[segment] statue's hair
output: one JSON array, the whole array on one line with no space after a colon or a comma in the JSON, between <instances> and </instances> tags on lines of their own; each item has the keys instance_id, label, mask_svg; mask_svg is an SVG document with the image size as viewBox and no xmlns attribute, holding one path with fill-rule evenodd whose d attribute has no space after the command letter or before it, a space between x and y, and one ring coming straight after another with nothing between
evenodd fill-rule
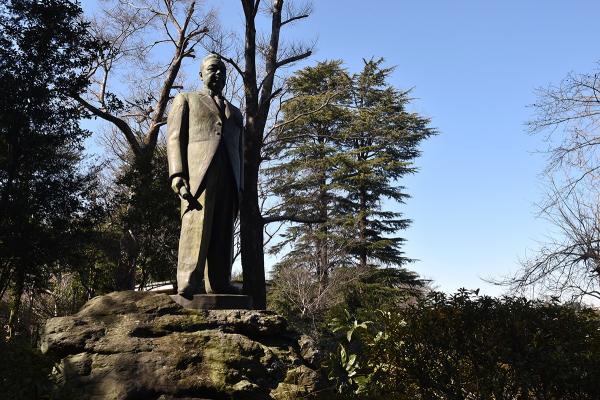
<instances>
[{"instance_id":1,"label":"statue's hair","mask_svg":"<svg viewBox=\"0 0 600 400\"><path fill-rule=\"evenodd\" d=\"M209 53L202 61L200 70L201 72L204 68L205 64L206 64L210 61L217 61L220 67L223 71L227 71L224 63L219 55L214 53Z\"/></svg>"}]
</instances>

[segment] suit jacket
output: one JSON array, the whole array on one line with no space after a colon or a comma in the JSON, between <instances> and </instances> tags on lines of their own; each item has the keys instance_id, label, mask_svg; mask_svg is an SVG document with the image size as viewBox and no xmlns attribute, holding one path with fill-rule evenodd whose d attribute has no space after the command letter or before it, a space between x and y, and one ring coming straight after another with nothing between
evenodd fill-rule
<instances>
[{"instance_id":1,"label":"suit jacket","mask_svg":"<svg viewBox=\"0 0 600 400\"><path fill-rule=\"evenodd\" d=\"M189 180L191 194L197 197L202 182L214 155L222 140L224 143L237 187L239 197L243 188L243 118L240 110L224 100L224 112L222 116L215 102L206 91L197 92L179 93L175 98L168 116L167 129L167 150L170 178L181 176Z\"/></svg>"}]
</instances>

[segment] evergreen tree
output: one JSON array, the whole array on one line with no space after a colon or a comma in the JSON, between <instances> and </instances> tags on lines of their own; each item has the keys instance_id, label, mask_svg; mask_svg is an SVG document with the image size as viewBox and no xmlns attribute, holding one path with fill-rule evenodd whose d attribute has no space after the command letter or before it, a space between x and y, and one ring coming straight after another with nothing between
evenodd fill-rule
<instances>
[{"instance_id":1,"label":"evergreen tree","mask_svg":"<svg viewBox=\"0 0 600 400\"><path fill-rule=\"evenodd\" d=\"M338 223L341 217L339 213L340 194L332 178L336 165L335 160L339 153L337 136L350 121L350 115L345 105L350 91L350 78L339 60L318 63L315 67L308 67L298 72L288 83L291 98L281 108L285 116L280 129L274 132L274 137L266 147L270 157L277 160L266 172L270 192L280 200L267 214L294 216L298 223L287 228L282 240L271 249L271 253L278 253L287 246L292 246L283 258L282 263L302 264L318 276L326 277L333 263L342 261L346 254L341 251L341 241L336 235ZM323 107L318 113L305 112Z\"/></svg>"},{"instance_id":2,"label":"evergreen tree","mask_svg":"<svg viewBox=\"0 0 600 400\"><path fill-rule=\"evenodd\" d=\"M67 0L9 0L0 6L0 80L3 90L0 105L0 294L10 287L11 303L9 329L14 327L24 291L28 288L41 288L48 285L51 268L77 249L72 237L76 236L75 221L80 218L90 206L89 200L93 187L90 175L82 172L80 167L82 142L87 133L79 127L80 111L69 99L69 95L81 93L87 84L87 76L81 72L99 47L96 42L89 40L86 33L86 24L81 20L82 11L79 5Z\"/></svg>"},{"instance_id":3,"label":"evergreen tree","mask_svg":"<svg viewBox=\"0 0 600 400\"><path fill-rule=\"evenodd\" d=\"M357 261L350 263L364 267L369 264L399 266L407 261L401 250L403 239L396 234L411 222L387 205L401 203L409 196L399 181L405 175L416 171L413 162L420 153L418 147L421 141L434 134L428 119L406 110L409 92L401 92L390 85L387 81L393 68L382 68L383 59L365 61L363 70L350 78L339 61L325 62L302 70L288 82L292 98L283 106L284 119L271 142L269 157L279 161L267 170L271 191L281 200L272 212L276 214L300 215L296 222L314 222L291 226L284 235L284 240L272 249L276 252L290 244L293 250L283 259L303 260L308 256L322 270L328 269L327 243L338 249L344 249ZM304 114L305 110L318 108L318 104L328 104L318 113Z\"/></svg>"},{"instance_id":4,"label":"evergreen tree","mask_svg":"<svg viewBox=\"0 0 600 400\"><path fill-rule=\"evenodd\" d=\"M399 91L386 83L392 68L381 68L382 59L367 61L359 74L350 77L339 61L323 62L298 72L289 82L290 98L281 108L284 116L267 147L272 164L267 170L269 187L279 201L271 211L275 215L299 215L282 235L282 240L271 248L272 253L285 253L274 268L271 304L299 326L315 331L328 313L341 304L360 310L376 303L379 308L394 307L405 298L407 287L422 287L425 283L414 273L401 267L407 261L401 250L402 239L397 234L410 223L399 212L386 208L386 199L400 204L408 195L398 182L405 174L415 172L413 161L419 154L419 142L435 132L428 126L429 120L404 109L409 100L408 93ZM307 113L321 107L318 113ZM384 299L375 299L382 294Z\"/></svg>"},{"instance_id":5,"label":"evergreen tree","mask_svg":"<svg viewBox=\"0 0 600 400\"><path fill-rule=\"evenodd\" d=\"M417 171L412 161L420 155L419 143L436 132L429 126L429 119L406 110L406 105L410 102L409 93L400 91L387 82L393 68L382 68L383 58L364 60L363 70L354 76L348 107L352 112L351 123L340 133L338 145L341 151L337 160L338 166L333 178L340 190L346 194L342 210L348 217L345 224L351 242L347 246L362 268L366 268L369 264L399 266L407 261L401 250L403 239L397 235L399 230L405 229L411 221L398 212L393 210L385 200L390 200L396 204L401 203L409 196L399 181L405 175Z\"/></svg>"}]
</instances>

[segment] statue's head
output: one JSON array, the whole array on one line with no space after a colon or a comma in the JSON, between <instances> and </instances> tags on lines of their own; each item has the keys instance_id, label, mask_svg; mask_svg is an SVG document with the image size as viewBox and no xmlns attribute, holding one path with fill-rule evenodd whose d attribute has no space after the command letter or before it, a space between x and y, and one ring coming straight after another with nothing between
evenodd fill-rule
<instances>
[{"instance_id":1,"label":"statue's head","mask_svg":"<svg viewBox=\"0 0 600 400\"><path fill-rule=\"evenodd\" d=\"M205 87L216 93L221 93L225 85L226 73L225 65L219 56L215 54L209 54L203 59L200 72L200 76L203 82Z\"/></svg>"}]
</instances>

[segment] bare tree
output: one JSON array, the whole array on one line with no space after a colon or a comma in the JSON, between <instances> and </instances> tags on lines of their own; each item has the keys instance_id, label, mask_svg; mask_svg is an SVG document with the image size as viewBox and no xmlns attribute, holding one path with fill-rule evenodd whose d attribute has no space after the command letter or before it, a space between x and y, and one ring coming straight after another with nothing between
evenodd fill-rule
<instances>
[{"instance_id":1,"label":"bare tree","mask_svg":"<svg viewBox=\"0 0 600 400\"><path fill-rule=\"evenodd\" d=\"M94 83L85 97L76 97L79 102L94 115L112 123L124 137L135 159L141 159L153 153L158 141L160 129L166 122L166 110L173 90L182 86L175 84L185 59L195 57L196 48L214 24L214 16L211 12L201 15L196 6L196 1L168 0L119 0L110 2L93 21L91 32L106 43L106 48L91 70L90 75Z\"/></svg>"},{"instance_id":2,"label":"bare tree","mask_svg":"<svg viewBox=\"0 0 600 400\"><path fill-rule=\"evenodd\" d=\"M566 198L555 185L552 193L553 205L542 209L542 217L548 220L556 229L550 238L542 243L532 257L527 258L521 262L521 268L514 275L496 283L507 285L515 293L522 295L548 295L552 297L572 301L590 300L591 298L600 299L600 192L591 197L590 193L583 193L579 190L571 190Z\"/></svg>"},{"instance_id":3,"label":"bare tree","mask_svg":"<svg viewBox=\"0 0 600 400\"><path fill-rule=\"evenodd\" d=\"M569 73L559 84L537 90L537 102L532 105L536 116L527 124L531 134L542 134L547 145L544 151L548 157L548 163L543 175L547 188L547 196L541 207L540 215L551 223L555 229L549 239L542 242L534 254L521 262L521 269L512 276L496 282L508 286L514 291L524 294L528 291L534 295L549 295L569 300L600 299L600 125L600 70L598 65L595 72L584 74Z\"/></svg>"},{"instance_id":4,"label":"bare tree","mask_svg":"<svg viewBox=\"0 0 600 400\"><path fill-rule=\"evenodd\" d=\"M240 211L240 221L241 254L243 270L244 291L253 297L254 306L259 309L266 308L266 294L264 260L264 227L267 222L261 213L259 193L259 172L263 158L262 150L265 132L269 120L272 102L284 91L283 83L278 77L278 71L312 55L311 46L296 44L282 46L281 35L283 28L308 17L311 11L309 6L293 7L294 2L286 3L282 0L273 0L263 7L260 0L241 0L245 22L243 55L233 54L217 50L241 77L244 87L245 129L244 193ZM265 36L257 35L256 21L259 14L265 14L270 20L270 31Z\"/></svg>"},{"instance_id":5,"label":"bare tree","mask_svg":"<svg viewBox=\"0 0 600 400\"><path fill-rule=\"evenodd\" d=\"M105 141L120 161L141 177L129 188L132 201L128 210L131 214L143 208L145 204L136 204L135 199L144 197L139 195L150 187L154 167L153 162L162 126L166 124L166 110L173 95L172 91L183 87L182 69L184 60L195 57L195 51L202 41L208 39L207 33L215 27L215 15L211 12L201 13L196 1L180 0L107 0L99 14L93 18L90 31L98 39L105 43L105 49L90 69L89 75L93 83L84 96L74 95L75 99L94 116L109 122L112 127ZM121 283L119 289L131 289L139 251L141 230L133 226L122 226L123 236L121 243L121 255L117 274Z\"/></svg>"},{"instance_id":6,"label":"bare tree","mask_svg":"<svg viewBox=\"0 0 600 400\"><path fill-rule=\"evenodd\" d=\"M293 310L300 319L306 321L313 331L317 333L319 322L327 311L344 301L344 289L349 287L365 275L365 273L354 269L342 268L334 269L328 273L317 268L315 263L311 263L310 260L297 260L297 262L278 265L276 278L273 282L273 289L285 304Z\"/></svg>"},{"instance_id":7,"label":"bare tree","mask_svg":"<svg viewBox=\"0 0 600 400\"><path fill-rule=\"evenodd\" d=\"M545 171L549 177L559 184L557 187L562 196L568 195L576 186L589 187L598 185L600 162L600 106L600 69L590 74L577 74L571 73L557 86L552 85L546 88L536 89L537 101L532 106L535 112L535 117L526 124L532 134L543 134L547 146L544 150L548 156L548 164ZM560 183L557 179L556 173L560 174Z\"/></svg>"}]
</instances>

